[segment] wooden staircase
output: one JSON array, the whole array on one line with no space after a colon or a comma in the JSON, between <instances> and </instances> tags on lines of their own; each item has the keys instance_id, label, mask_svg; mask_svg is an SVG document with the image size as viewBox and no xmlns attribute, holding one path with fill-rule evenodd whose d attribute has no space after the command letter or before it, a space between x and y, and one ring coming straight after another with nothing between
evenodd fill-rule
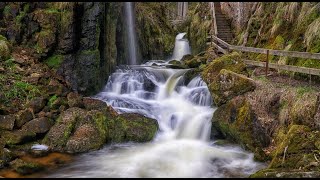
<instances>
[{"instance_id":1,"label":"wooden staircase","mask_svg":"<svg viewBox=\"0 0 320 180\"><path fill-rule=\"evenodd\" d=\"M230 44L233 39L233 34L231 30L231 26L229 21L223 13L222 14L220 3L218 2L214 2L214 12L216 21L217 33L217 37L222 40L229 44ZM210 34L208 37L209 42L206 44L211 45L211 42L213 42L220 47L224 49L220 50L218 48L218 52L221 53L225 54L227 52L227 48L224 45L217 41L214 41L211 36L211 33L214 34L214 29L212 29L209 34Z\"/></svg>"},{"instance_id":2,"label":"wooden staircase","mask_svg":"<svg viewBox=\"0 0 320 180\"><path fill-rule=\"evenodd\" d=\"M214 5L215 9L215 13L217 26L217 30L218 32L217 37L230 44L233 38L233 35L231 29L230 24L227 19L225 15L221 13L221 7L219 2L215 2Z\"/></svg>"}]
</instances>

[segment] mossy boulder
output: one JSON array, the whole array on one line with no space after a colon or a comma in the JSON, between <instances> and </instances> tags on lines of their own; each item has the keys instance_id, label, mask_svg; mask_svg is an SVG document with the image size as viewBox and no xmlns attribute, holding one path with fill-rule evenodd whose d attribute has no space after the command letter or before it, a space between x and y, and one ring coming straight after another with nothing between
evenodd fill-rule
<instances>
[{"instance_id":1,"label":"mossy boulder","mask_svg":"<svg viewBox=\"0 0 320 180\"><path fill-rule=\"evenodd\" d=\"M167 67L175 69L186 69L187 67L183 61L175 60L171 60L170 62L169 60Z\"/></svg>"},{"instance_id":2,"label":"mossy boulder","mask_svg":"<svg viewBox=\"0 0 320 180\"><path fill-rule=\"evenodd\" d=\"M17 172L22 175L25 175L34 173L40 171L44 169L44 166L40 164L32 162L28 162L21 159L16 159L10 163L10 166Z\"/></svg>"},{"instance_id":3,"label":"mossy boulder","mask_svg":"<svg viewBox=\"0 0 320 180\"><path fill-rule=\"evenodd\" d=\"M185 63L189 68L196 68L203 64L206 64L207 60L206 57L199 56L195 56L194 58L186 60Z\"/></svg>"},{"instance_id":4,"label":"mossy boulder","mask_svg":"<svg viewBox=\"0 0 320 180\"><path fill-rule=\"evenodd\" d=\"M126 142L130 141L139 142L144 142L149 141L153 139L158 129L158 124L156 120L154 119L149 118L139 114L131 113L126 113L124 114L120 114L117 118L107 121L107 130L108 134L107 138L108 142Z\"/></svg>"},{"instance_id":5,"label":"mossy boulder","mask_svg":"<svg viewBox=\"0 0 320 180\"><path fill-rule=\"evenodd\" d=\"M0 130L13 130L14 125L15 121L15 117L11 115L0 115Z\"/></svg>"},{"instance_id":6,"label":"mossy boulder","mask_svg":"<svg viewBox=\"0 0 320 180\"><path fill-rule=\"evenodd\" d=\"M36 135L36 133L28 131L22 130L16 130L14 131L4 131L0 132L1 138L2 143L9 146L21 144L23 144L27 142L29 142L35 139Z\"/></svg>"},{"instance_id":7,"label":"mossy boulder","mask_svg":"<svg viewBox=\"0 0 320 180\"><path fill-rule=\"evenodd\" d=\"M33 115L30 109L24 109L26 110L22 110L18 112L15 116L16 116L16 120L15 125L17 128L21 128L25 123L33 119Z\"/></svg>"},{"instance_id":8,"label":"mossy boulder","mask_svg":"<svg viewBox=\"0 0 320 180\"><path fill-rule=\"evenodd\" d=\"M65 147L67 152L72 153L86 152L90 150L96 150L100 148L105 144L106 140L106 123L107 119L105 115L103 113L96 110L92 110L87 113L84 117L80 117L75 126L75 130L68 140Z\"/></svg>"},{"instance_id":9,"label":"mossy boulder","mask_svg":"<svg viewBox=\"0 0 320 180\"><path fill-rule=\"evenodd\" d=\"M318 145L320 136L320 133L317 131L312 131L309 127L302 125L292 125L285 137L283 141L278 145L273 158L268 168L272 168L273 169L278 168L289 169L319 170L319 166L313 167L309 165L318 161L314 157L319 155L316 153L320 150Z\"/></svg>"},{"instance_id":10,"label":"mossy boulder","mask_svg":"<svg viewBox=\"0 0 320 180\"><path fill-rule=\"evenodd\" d=\"M231 71L224 69L222 69L213 82L209 85L209 89L214 100L215 104L219 106L225 103L229 100L236 96L240 95L249 91L253 91L254 90L256 86L254 80L251 79L243 75L235 73Z\"/></svg>"},{"instance_id":11,"label":"mossy boulder","mask_svg":"<svg viewBox=\"0 0 320 180\"><path fill-rule=\"evenodd\" d=\"M312 131L308 126L302 125L292 125L289 130L284 136L282 142L278 143L274 153L272 161L266 169L262 169L249 177L319 177L319 162L318 162L320 146L319 147L320 142L319 139L320 135L319 131Z\"/></svg>"},{"instance_id":12,"label":"mossy boulder","mask_svg":"<svg viewBox=\"0 0 320 180\"><path fill-rule=\"evenodd\" d=\"M50 146L52 150L64 152L66 143L72 134L73 130L74 132L75 125L79 117L84 117L85 113L85 110L78 108L74 107L69 109L65 111L59 116L54 125L48 132L43 140L43 144Z\"/></svg>"},{"instance_id":13,"label":"mossy boulder","mask_svg":"<svg viewBox=\"0 0 320 180\"><path fill-rule=\"evenodd\" d=\"M208 66L204 68L201 74L202 75L202 79L209 85L210 83L214 81L214 80L218 75L222 69L230 70L231 71L236 73L245 74L246 69L246 65L245 64L242 60L240 55L236 52L233 52L233 53L225 55L221 57L215 59L207 65Z\"/></svg>"},{"instance_id":14,"label":"mossy boulder","mask_svg":"<svg viewBox=\"0 0 320 180\"><path fill-rule=\"evenodd\" d=\"M0 40L0 61L4 61L10 58L11 54L10 46L9 46L8 42L4 40Z\"/></svg>"},{"instance_id":15,"label":"mossy boulder","mask_svg":"<svg viewBox=\"0 0 320 180\"><path fill-rule=\"evenodd\" d=\"M185 55L181 58L182 63L183 62L187 61L193 58L194 56L190 54L187 54Z\"/></svg>"},{"instance_id":16,"label":"mossy boulder","mask_svg":"<svg viewBox=\"0 0 320 180\"><path fill-rule=\"evenodd\" d=\"M271 140L265 131L262 124L258 121L256 115L252 110L250 103L242 96L237 96L227 103L217 108L213 115L212 121L211 134L211 138L225 138L233 141L239 144L244 148L249 150L255 153L255 159L263 161L269 158L263 151L263 148L268 146Z\"/></svg>"},{"instance_id":17,"label":"mossy boulder","mask_svg":"<svg viewBox=\"0 0 320 180\"><path fill-rule=\"evenodd\" d=\"M92 150L96 150L102 147L107 142L126 142L130 141L139 142L151 141L158 129L158 125L156 120L148 118L138 114L124 114L118 115L111 107L105 106L97 110L91 109L92 110L87 110L76 107L70 108L62 113L58 118L56 122L46 135L42 142L44 144L48 145L53 151L73 153L77 153L86 152Z\"/></svg>"},{"instance_id":18,"label":"mossy boulder","mask_svg":"<svg viewBox=\"0 0 320 180\"><path fill-rule=\"evenodd\" d=\"M84 97L83 100L83 102L85 109L89 110L98 109L102 109L108 107L107 103L103 101L100 100L87 97Z\"/></svg>"}]
</instances>

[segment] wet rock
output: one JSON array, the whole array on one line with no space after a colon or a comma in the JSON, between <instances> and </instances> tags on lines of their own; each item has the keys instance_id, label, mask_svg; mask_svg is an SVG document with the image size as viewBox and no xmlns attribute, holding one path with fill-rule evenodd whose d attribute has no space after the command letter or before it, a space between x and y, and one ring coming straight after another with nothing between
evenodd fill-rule
<instances>
[{"instance_id":1,"label":"wet rock","mask_svg":"<svg viewBox=\"0 0 320 180\"><path fill-rule=\"evenodd\" d=\"M158 124L156 120L154 119L148 118L142 115L133 113L126 113L124 114L120 114L117 118L107 121L107 132L108 130L107 140L110 142L126 142L130 141L139 142L144 142L149 141L153 139L158 129Z\"/></svg>"},{"instance_id":2,"label":"wet rock","mask_svg":"<svg viewBox=\"0 0 320 180\"><path fill-rule=\"evenodd\" d=\"M3 166L7 164L9 162L15 158L16 158L16 155L11 151L9 149L0 147L0 168L2 164Z\"/></svg>"},{"instance_id":3,"label":"wet rock","mask_svg":"<svg viewBox=\"0 0 320 180\"><path fill-rule=\"evenodd\" d=\"M22 175L25 175L34 173L40 171L44 169L44 166L40 164L37 163L24 161L20 159L16 159L10 163L10 166L17 172Z\"/></svg>"},{"instance_id":4,"label":"wet rock","mask_svg":"<svg viewBox=\"0 0 320 180\"><path fill-rule=\"evenodd\" d=\"M32 109L33 111L33 113L37 113L41 111L44 107L46 104L46 99L42 97L36 97L32 99L28 105L28 107Z\"/></svg>"},{"instance_id":5,"label":"wet rock","mask_svg":"<svg viewBox=\"0 0 320 180\"><path fill-rule=\"evenodd\" d=\"M17 128L21 128L25 123L33 119L33 115L31 111L28 109L23 110L19 111L16 115L16 121L15 125Z\"/></svg>"},{"instance_id":6,"label":"wet rock","mask_svg":"<svg viewBox=\"0 0 320 180\"><path fill-rule=\"evenodd\" d=\"M190 54L188 54L184 55L181 59L181 61L185 61L190 60L193 58L194 58L194 56Z\"/></svg>"},{"instance_id":7,"label":"wet rock","mask_svg":"<svg viewBox=\"0 0 320 180\"><path fill-rule=\"evenodd\" d=\"M302 171L278 170L261 170L249 176L249 178L316 178L320 177L320 172L318 171Z\"/></svg>"},{"instance_id":8,"label":"wet rock","mask_svg":"<svg viewBox=\"0 0 320 180\"><path fill-rule=\"evenodd\" d=\"M197 56L193 58L185 61L185 64L190 68L196 68L200 66L202 64L206 64L207 59L204 57L197 57Z\"/></svg>"},{"instance_id":9,"label":"wet rock","mask_svg":"<svg viewBox=\"0 0 320 180\"><path fill-rule=\"evenodd\" d=\"M22 129L26 131L31 132L38 134L46 133L46 132L50 130L54 123L49 118L43 117L41 118L37 118L32 120L28 122L24 125L23 124Z\"/></svg>"},{"instance_id":10,"label":"wet rock","mask_svg":"<svg viewBox=\"0 0 320 180\"><path fill-rule=\"evenodd\" d=\"M11 145L23 144L32 140L35 138L36 134L32 132L21 130L18 130L14 131L5 131L1 133L1 138L2 136L3 143L10 146Z\"/></svg>"},{"instance_id":11,"label":"wet rock","mask_svg":"<svg viewBox=\"0 0 320 180\"><path fill-rule=\"evenodd\" d=\"M102 109L108 107L108 104L107 106L106 102L100 100L87 97L84 97L83 99L83 103L85 107L85 109L90 110L98 109Z\"/></svg>"},{"instance_id":12,"label":"wet rock","mask_svg":"<svg viewBox=\"0 0 320 180\"><path fill-rule=\"evenodd\" d=\"M43 144L45 144L49 146L52 150L57 151L63 152L65 150L65 146L69 138L74 130L75 125L78 119L78 117L84 117L85 113L85 110L75 107L68 109L61 114L56 121L56 122L52 128L48 132L43 140Z\"/></svg>"},{"instance_id":13,"label":"wet rock","mask_svg":"<svg viewBox=\"0 0 320 180\"><path fill-rule=\"evenodd\" d=\"M236 96L240 95L249 91L253 91L256 87L254 80L251 79L243 75L239 74L233 72L228 70L222 69L215 80L209 85L209 89L214 100L215 104L219 106Z\"/></svg>"},{"instance_id":14,"label":"wet rock","mask_svg":"<svg viewBox=\"0 0 320 180\"><path fill-rule=\"evenodd\" d=\"M4 130L13 130L14 124L16 119L15 118L13 115L0 115L0 131L1 129Z\"/></svg>"},{"instance_id":15,"label":"wet rock","mask_svg":"<svg viewBox=\"0 0 320 180\"><path fill-rule=\"evenodd\" d=\"M72 92L68 94L67 97L69 107L84 107L82 100L83 97L80 94Z\"/></svg>"}]
</instances>

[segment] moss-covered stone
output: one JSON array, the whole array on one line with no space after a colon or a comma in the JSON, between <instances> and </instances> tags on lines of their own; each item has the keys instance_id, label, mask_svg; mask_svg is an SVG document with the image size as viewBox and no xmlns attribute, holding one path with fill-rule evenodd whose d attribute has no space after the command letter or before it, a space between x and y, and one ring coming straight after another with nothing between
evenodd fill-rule
<instances>
[{"instance_id":1,"label":"moss-covered stone","mask_svg":"<svg viewBox=\"0 0 320 180\"><path fill-rule=\"evenodd\" d=\"M270 138L265 131L266 131L257 119L256 116L252 110L252 108L248 101L243 97L238 96L227 103L221 106L214 112L212 120L211 137L226 138L240 144L244 148L249 150L255 153L255 159L262 161L269 159L268 155L263 151L263 148L268 146L270 142Z\"/></svg>"},{"instance_id":2,"label":"moss-covered stone","mask_svg":"<svg viewBox=\"0 0 320 180\"><path fill-rule=\"evenodd\" d=\"M54 68L55 69L59 68L64 59L62 55L56 55L49 57L46 61L45 59L45 63L51 68Z\"/></svg>"},{"instance_id":3,"label":"moss-covered stone","mask_svg":"<svg viewBox=\"0 0 320 180\"><path fill-rule=\"evenodd\" d=\"M40 171L44 169L44 168L45 167L40 164L32 162L27 162L20 159L16 159L10 163L10 166L17 172L22 175L32 174L32 173Z\"/></svg>"},{"instance_id":4,"label":"moss-covered stone","mask_svg":"<svg viewBox=\"0 0 320 180\"><path fill-rule=\"evenodd\" d=\"M214 81L214 80L218 75L222 69L224 69L232 71L236 73L242 73L246 70L246 66L242 60L241 61L241 57L238 53L234 52L233 53L225 55L221 57L215 59L207 65L206 69L205 67L201 74L202 75L202 79L209 85L210 83Z\"/></svg>"},{"instance_id":5,"label":"moss-covered stone","mask_svg":"<svg viewBox=\"0 0 320 180\"><path fill-rule=\"evenodd\" d=\"M319 132L315 131L311 131L309 127L302 125L292 125L282 143L280 143L277 147L275 155L270 163L268 168L275 168L290 169L319 170L317 166L315 167L309 167L310 163L318 161L313 157L319 155L314 153L318 150L315 145L316 142L319 137Z\"/></svg>"},{"instance_id":6,"label":"moss-covered stone","mask_svg":"<svg viewBox=\"0 0 320 180\"><path fill-rule=\"evenodd\" d=\"M158 129L158 125L156 120L145 117L143 115L135 114L121 114L115 119L114 119L107 121L107 138L108 142L126 142L130 141L139 142L144 142L149 141L153 139Z\"/></svg>"},{"instance_id":7,"label":"moss-covered stone","mask_svg":"<svg viewBox=\"0 0 320 180\"><path fill-rule=\"evenodd\" d=\"M215 104L219 106L226 102L235 96L240 95L249 91L253 91L256 87L255 82L251 79L246 77L246 76L239 74L233 72L228 70L222 69L218 75L213 82L209 85L209 89L212 96L214 100Z\"/></svg>"},{"instance_id":8,"label":"moss-covered stone","mask_svg":"<svg viewBox=\"0 0 320 180\"><path fill-rule=\"evenodd\" d=\"M10 58L11 52L11 51L7 42L8 41L2 40L0 40L0 61L4 61Z\"/></svg>"}]
</instances>

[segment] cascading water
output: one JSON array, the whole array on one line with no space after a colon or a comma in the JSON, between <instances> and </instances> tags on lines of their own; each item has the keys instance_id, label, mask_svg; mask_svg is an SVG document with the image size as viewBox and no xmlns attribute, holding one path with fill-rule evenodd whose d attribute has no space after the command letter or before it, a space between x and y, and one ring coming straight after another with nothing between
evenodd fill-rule
<instances>
[{"instance_id":1,"label":"cascading water","mask_svg":"<svg viewBox=\"0 0 320 180\"><path fill-rule=\"evenodd\" d=\"M128 46L129 54L129 65L137 65L137 51L136 40L135 21L135 17L133 11L132 2L125 2L125 12L127 27Z\"/></svg>"},{"instance_id":2,"label":"cascading water","mask_svg":"<svg viewBox=\"0 0 320 180\"><path fill-rule=\"evenodd\" d=\"M174 60L181 60L182 57L187 54L191 54L190 46L189 45L189 41L183 37L187 34L185 33L180 33L176 36L175 41L175 43L173 55L171 59Z\"/></svg>"},{"instance_id":3,"label":"cascading water","mask_svg":"<svg viewBox=\"0 0 320 180\"><path fill-rule=\"evenodd\" d=\"M152 142L144 143L127 143L108 145L101 150L80 155L73 163L57 171L48 177L245 177L263 167L264 165L253 161L253 154L244 151L238 147L230 146L217 146L214 141L210 140L211 122L212 115L216 108L212 107L212 100L206 84L199 76L194 77L190 82L186 81L185 74L188 70L186 69L171 69L165 68L166 61L151 61L139 66L125 66L116 70L109 78L104 90L94 97L104 101L120 113L139 113L157 120L159 125L160 130ZM156 66L150 66L156 63Z\"/></svg>"}]
</instances>

